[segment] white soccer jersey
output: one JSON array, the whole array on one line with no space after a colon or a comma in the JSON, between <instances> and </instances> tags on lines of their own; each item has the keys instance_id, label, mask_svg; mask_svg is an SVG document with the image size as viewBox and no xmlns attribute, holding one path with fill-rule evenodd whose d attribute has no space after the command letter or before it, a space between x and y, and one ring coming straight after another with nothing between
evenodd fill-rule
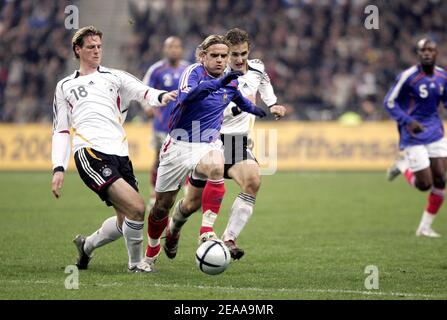
<instances>
[{"instance_id":1,"label":"white soccer jersey","mask_svg":"<svg viewBox=\"0 0 447 320\"><path fill-rule=\"evenodd\" d=\"M247 73L238 78L239 85L238 87L244 96L254 102L256 101L256 95L259 90L261 98L267 106L273 105L277 102L277 98L275 94L268 75L265 70L263 62L257 59L250 60L247 60L248 68ZM248 135L253 127L256 116L246 112L243 112L237 116L233 116L231 108L235 106L235 102L230 102L224 112L224 118L221 129L221 133L226 134L239 134Z\"/></svg>"},{"instance_id":2,"label":"white soccer jersey","mask_svg":"<svg viewBox=\"0 0 447 320\"><path fill-rule=\"evenodd\" d=\"M127 105L132 100L138 100L144 107L151 106L161 106L158 97L163 91L148 87L139 80L130 74L121 70L111 69L100 66L95 73L82 76L77 71L57 83L53 105L53 132L52 155L53 168L63 166L66 170L70 154L70 128L73 128L73 153L86 146L107 154L122 156L128 156L128 144L123 126L124 121L127 114Z\"/></svg>"}]
</instances>

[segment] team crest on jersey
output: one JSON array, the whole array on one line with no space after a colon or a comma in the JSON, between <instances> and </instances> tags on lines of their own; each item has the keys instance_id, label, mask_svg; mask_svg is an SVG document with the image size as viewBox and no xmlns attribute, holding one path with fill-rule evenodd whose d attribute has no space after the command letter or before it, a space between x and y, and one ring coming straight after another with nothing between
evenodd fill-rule
<instances>
[{"instance_id":1,"label":"team crest on jersey","mask_svg":"<svg viewBox=\"0 0 447 320\"><path fill-rule=\"evenodd\" d=\"M110 168L106 167L102 170L102 173L103 177L107 178L108 177L112 174L112 170Z\"/></svg>"},{"instance_id":2,"label":"team crest on jersey","mask_svg":"<svg viewBox=\"0 0 447 320\"><path fill-rule=\"evenodd\" d=\"M224 94L222 96L222 102L223 104L228 103L228 95L226 91L227 90L224 90Z\"/></svg>"}]
</instances>

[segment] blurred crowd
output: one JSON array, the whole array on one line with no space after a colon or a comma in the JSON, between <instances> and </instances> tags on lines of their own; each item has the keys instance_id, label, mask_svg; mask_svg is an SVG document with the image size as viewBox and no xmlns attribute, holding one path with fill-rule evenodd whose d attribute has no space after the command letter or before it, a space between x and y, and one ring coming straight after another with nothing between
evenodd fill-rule
<instances>
[{"instance_id":1,"label":"blurred crowd","mask_svg":"<svg viewBox=\"0 0 447 320\"><path fill-rule=\"evenodd\" d=\"M64 28L64 21L65 17L64 10L66 6L74 1L30 0L20 1L0 1L0 122L44 122L52 120L52 106L54 90L58 80L64 76L67 59L71 59L71 51L64 45L71 36L70 32Z\"/></svg>"},{"instance_id":2,"label":"blurred crowd","mask_svg":"<svg viewBox=\"0 0 447 320\"><path fill-rule=\"evenodd\" d=\"M416 40L425 36L431 36L438 44L439 50L438 65L447 66L447 31L445 24L447 17L447 1L437 0L375 0L254 0L250 1L226 0L129 0L129 19L133 32L131 37L123 40L122 52L126 70L142 78L148 67L161 58L163 40L170 35L178 35L183 39L186 59L193 62L195 49L205 36L215 33L224 34L229 28L239 27L248 31L252 40L251 58L259 58L264 61L279 100L289 108L288 119L311 120L333 120L348 112L356 112L364 121L389 119L382 107L383 97L399 72L417 62L415 48ZM63 10L68 1L0 1L0 120L16 122L45 121L51 119L51 107L55 84L65 71L66 60L71 58L70 48L59 45L69 40L72 34L63 28ZM370 3L378 7L379 29L367 29L364 24L368 16L365 9Z\"/></svg>"}]
</instances>

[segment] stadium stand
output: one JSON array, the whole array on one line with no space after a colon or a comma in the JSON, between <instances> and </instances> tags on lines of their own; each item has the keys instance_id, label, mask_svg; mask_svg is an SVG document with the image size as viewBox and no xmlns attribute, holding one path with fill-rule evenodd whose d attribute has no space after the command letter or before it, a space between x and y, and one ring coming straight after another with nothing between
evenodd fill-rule
<instances>
[{"instance_id":1,"label":"stadium stand","mask_svg":"<svg viewBox=\"0 0 447 320\"><path fill-rule=\"evenodd\" d=\"M190 1L178 0L162 1L128 0L129 21L133 30L132 36L123 38L121 49L125 69L141 78L149 65L160 58L163 39L172 34L182 36L186 49L186 58L193 61L195 47L206 34L223 33L229 28L237 26L247 30L252 36L252 57L264 60L280 101L290 106L289 119L310 120L333 120L348 111L358 112L364 120L389 119L382 110L381 103L385 92L399 71L415 63L414 46L415 40L425 34L433 37L438 43L440 53L438 65L447 66L447 35L444 22L447 18L447 2L438 0L417 0L410 2L404 0L374 1L379 9L379 30L367 30L363 24L367 15L364 10L370 3L365 0L322 0L317 2L306 0L260 0L246 1L224 0L204 0ZM56 81L66 72L67 60L71 58L70 48L66 44L72 33L63 26L64 6L74 1L4 1L0 2L0 122L42 122L51 120L51 103ZM144 116L135 111L129 117Z\"/></svg>"}]
</instances>

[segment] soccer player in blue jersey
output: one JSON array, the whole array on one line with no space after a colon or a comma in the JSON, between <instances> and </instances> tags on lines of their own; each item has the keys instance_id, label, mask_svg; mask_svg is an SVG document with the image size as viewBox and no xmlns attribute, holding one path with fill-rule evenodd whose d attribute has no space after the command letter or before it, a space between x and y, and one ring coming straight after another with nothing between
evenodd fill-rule
<instances>
[{"instance_id":1,"label":"soccer player in blue jersey","mask_svg":"<svg viewBox=\"0 0 447 320\"><path fill-rule=\"evenodd\" d=\"M444 200L446 180L447 141L444 137L444 128L438 112L438 107L441 102L447 107L447 71L435 65L438 52L436 43L430 39L425 38L417 42L417 52L419 60L419 64L411 67L400 74L384 99L384 106L391 116L397 123L400 136L399 148L405 152L405 157L400 158L389 172L389 180L394 179L398 174L402 173L409 184L421 191L431 191L428 197L428 203L416 232L416 236L439 237L440 235L433 230L431 226L436 215Z\"/></svg>"},{"instance_id":2,"label":"soccer player in blue jersey","mask_svg":"<svg viewBox=\"0 0 447 320\"><path fill-rule=\"evenodd\" d=\"M169 258L175 258L180 228L189 216L202 206L202 222L199 234L200 241L216 238L213 228L225 192L224 181L224 161L220 130L223 118L223 112L230 101L234 101L241 110L263 117L266 113L244 97L238 89L237 77L243 73L236 71L224 75L229 53L229 45L222 35L210 35L198 46L200 63L196 63L187 68L181 77L176 105L172 111L168 134L160 152L160 161L155 189L156 193L156 201L148 217L148 242L145 261L152 267L160 252L160 236L166 228L165 252ZM174 202L181 185L188 174L191 183L185 198L177 203L174 215L176 219L175 230L167 229L169 212Z\"/></svg>"},{"instance_id":3,"label":"soccer player in blue jersey","mask_svg":"<svg viewBox=\"0 0 447 320\"><path fill-rule=\"evenodd\" d=\"M183 53L182 41L179 37L171 36L165 40L163 48L164 59L158 61L148 68L142 82L151 87L162 90L171 91L178 89L179 80L181 75L185 69L190 63L182 59ZM168 125L171 112L176 102L170 102L167 106L159 108L147 108L147 114L153 118L153 145L155 152L155 159L152 168L151 176L152 192L151 196L148 202L148 212L155 202L155 184L157 176L157 171L159 163L159 151L168 132Z\"/></svg>"}]
</instances>

